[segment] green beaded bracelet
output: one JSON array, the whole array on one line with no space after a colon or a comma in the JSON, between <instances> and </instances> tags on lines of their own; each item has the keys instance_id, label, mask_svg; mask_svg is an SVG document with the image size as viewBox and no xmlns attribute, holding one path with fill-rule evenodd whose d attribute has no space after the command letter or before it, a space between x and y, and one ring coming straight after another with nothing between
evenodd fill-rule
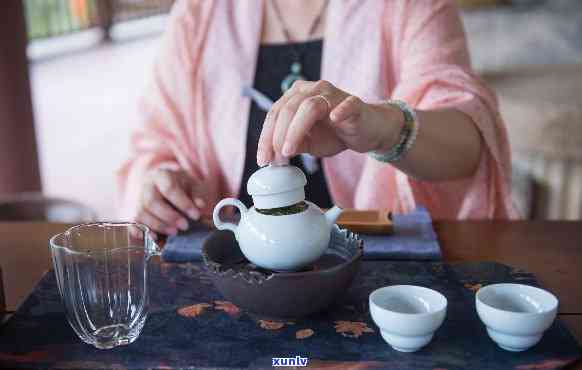
<instances>
[{"instance_id":1,"label":"green beaded bracelet","mask_svg":"<svg viewBox=\"0 0 582 370\"><path fill-rule=\"evenodd\" d=\"M397 107L402 112L405 119L404 125L400 133L400 137L398 143L393 146L388 152L380 152L374 151L368 152L368 155L376 160L386 163L392 163L397 162L403 158L410 150L416 140L418 133L418 124L416 114L412 108L402 101L396 100L390 100L386 103Z\"/></svg>"}]
</instances>

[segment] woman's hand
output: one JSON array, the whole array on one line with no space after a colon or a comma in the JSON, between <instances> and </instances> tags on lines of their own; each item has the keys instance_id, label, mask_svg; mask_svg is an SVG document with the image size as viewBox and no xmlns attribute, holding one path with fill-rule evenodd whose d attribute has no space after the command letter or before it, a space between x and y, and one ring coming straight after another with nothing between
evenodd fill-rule
<instances>
[{"instance_id":1,"label":"woman's hand","mask_svg":"<svg viewBox=\"0 0 582 370\"><path fill-rule=\"evenodd\" d=\"M206 205L204 199L205 192L203 186L197 183L183 171L177 171L165 169L157 169L147 175L143 187L142 195L136 221L144 224L157 233L169 235L174 235L179 230L185 230L189 227L187 217L197 221L200 217L200 209Z\"/></svg>"},{"instance_id":2,"label":"woman's hand","mask_svg":"<svg viewBox=\"0 0 582 370\"><path fill-rule=\"evenodd\" d=\"M386 104L378 105L364 103L360 99L337 88L327 81L310 82L298 80L273 106L267 116L262 130L257 152L257 163L262 166L280 157L290 157L302 153L308 153L318 157L332 156L346 149L350 149L361 153L375 150L389 150L397 141L405 119L398 109Z\"/></svg>"}]
</instances>

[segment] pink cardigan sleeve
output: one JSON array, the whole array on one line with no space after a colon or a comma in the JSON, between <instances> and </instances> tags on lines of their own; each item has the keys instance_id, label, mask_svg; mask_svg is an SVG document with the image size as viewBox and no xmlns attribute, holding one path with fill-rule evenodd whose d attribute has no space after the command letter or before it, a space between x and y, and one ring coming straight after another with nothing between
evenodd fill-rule
<instances>
[{"instance_id":1,"label":"pink cardigan sleeve","mask_svg":"<svg viewBox=\"0 0 582 370\"><path fill-rule=\"evenodd\" d=\"M389 22L392 58L395 64L393 70L396 85L392 93L393 99L401 99L418 108L427 110L448 107L455 107L471 117L483 137L484 144L478 169L471 179L439 183L428 183L410 178L399 172L395 179L400 187L409 187L410 192L401 192L400 196L410 196L414 198L410 203L426 205L433 213L441 218L459 219L476 218L506 218L515 216L511 201L508 181L510 174L510 152L505 126L499 115L496 97L472 71L463 27L454 0L403 1L394 6L399 8L389 12L393 18Z\"/></svg>"},{"instance_id":2,"label":"pink cardigan sleeve","mask_svg":"<svg viewBox=\"0 0 582 370\"><path fill-rule=\"evenodd\" d=\"M199 119L194 109L195 89L193 85L196 81L197 63L204 32L197 32L203 26L202 22L209 17L204 17L198 1L180 1L173 8L158 56L154 63L153 78L139 103L139 116L140 126L131 139L131 158L116 172L121 196L121 216L130 219L134 217L141 194L141 188L146 172L157 168L164 167L186 170L195 179L201 177L198 156L199 150L193 145Z\"/></svg>"}]
</instances>

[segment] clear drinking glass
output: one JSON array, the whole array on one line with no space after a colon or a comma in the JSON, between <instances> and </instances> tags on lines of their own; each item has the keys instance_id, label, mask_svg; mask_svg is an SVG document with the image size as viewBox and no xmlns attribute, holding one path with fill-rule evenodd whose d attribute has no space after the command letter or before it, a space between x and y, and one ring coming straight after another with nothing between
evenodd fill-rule
<instances>
[{"instance_id":1,"label":"clear drinking glass","mask_svg":"<svg viewBox=\"0 0 582 370\"><path fill-rule=\"evenodd\" d=\"M131 343L137 339L145 323L148 312L147 266L149 258L160 253L146 226L134 223L93 223L75 226L51 238L50 248L59 291L65 308L68 321L75 332L83 341L100 349L107 349Z\"/></svg>"}]
</instances>

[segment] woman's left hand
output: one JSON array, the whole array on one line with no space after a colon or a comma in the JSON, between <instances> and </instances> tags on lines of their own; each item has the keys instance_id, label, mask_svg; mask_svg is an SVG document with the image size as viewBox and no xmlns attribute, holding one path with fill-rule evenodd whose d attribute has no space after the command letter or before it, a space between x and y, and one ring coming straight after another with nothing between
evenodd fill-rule
<instances>
[{"instance_id":1,"label":"woman's left hand","mask_svg":"<svg viewBox=\"0 0 582 370\"><path fill-rule=\"evenodd\" d=\"M332 156L344 150L349 149L359 152L377 151L388 151L397 141L405 119L398 109L386 104L368 104L325 81L312 82L297 81L273 106L267 115L262 130L257 152L257 163L262 166L267 164L280 157L290 157L302 153L308 153L318 157Z\"/></svg>"}]
</instances>

